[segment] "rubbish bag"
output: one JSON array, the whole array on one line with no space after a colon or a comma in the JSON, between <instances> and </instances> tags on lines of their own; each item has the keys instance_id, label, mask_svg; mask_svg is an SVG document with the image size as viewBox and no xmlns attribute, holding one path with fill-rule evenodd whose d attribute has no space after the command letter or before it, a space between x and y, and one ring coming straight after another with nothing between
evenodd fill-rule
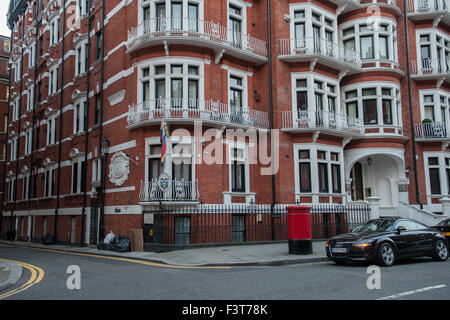
<instances>
[{"instance_id":1,"label":"rubbish bag","mask_svg":"<svg viewBox=\"0 0 450 320\"><path fill-rule=\"evenodd\" d=\"M124 236L120 235L116 238L115 245L115 251L118 252L127 252L131 251L131 239Z\"/></svg>"},{"instance_id":2,"label":"rubbish bag","mask_svg":"<svg viewBox=\"0 0 450 320\"><path fill-rule=\"evenodd\" d=\"M105 245L106 244L110 244L113 243L115 237L113 232L111 230L106 236L104 240Z\"/></svg>"},{"instance_id":3,"label":"rubbish bag","mask_svg":"<svg viewBox=\"0 0 450 320\"><path fill-rule=\"evenodd\" d=\"M48 233L46 234L45 234L42 240L42 243L46 245L51 245L55 244L55 239L54 235Z\"/></svg>"}]
</instances>

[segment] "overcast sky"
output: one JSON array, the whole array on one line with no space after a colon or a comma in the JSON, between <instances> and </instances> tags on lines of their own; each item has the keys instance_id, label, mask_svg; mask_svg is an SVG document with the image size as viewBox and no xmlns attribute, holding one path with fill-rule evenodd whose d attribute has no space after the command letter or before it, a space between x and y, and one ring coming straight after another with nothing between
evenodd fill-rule
<instances>
[{"instance_id":1,"label":"overcast sky","mask_svg":"<svg viewBox=\"0 0 450 320\"><path fill-rule=\"evenodd\" d=\"M9 37L11 36L11 32L7 26L7 21L6 16L9 5L10 0L0 0L0 35L4 35Z\"/></svg>"}]
</instances>

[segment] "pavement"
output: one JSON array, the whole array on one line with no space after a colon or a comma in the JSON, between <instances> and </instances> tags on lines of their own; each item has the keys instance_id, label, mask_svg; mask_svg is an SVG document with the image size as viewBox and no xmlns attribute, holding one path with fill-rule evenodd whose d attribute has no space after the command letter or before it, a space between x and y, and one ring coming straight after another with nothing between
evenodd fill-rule
<instances>
[{"instance_id":1,"label":"pavement","mask_svg":"<svg viewBox=\"0 0 450 320\"><path fill-rule=\"evenodd\" d=\"M10 287L14 285L20 278L22 274L22 267L19 265L15 263L3 260L0 257L0 291L1 291Z\"/></svg>"},{"instance_id":2,"label":"pavement","mask_svg":"<svg viewBox=\"0 0 450 320\"><path fill-rule=\"evenodd\" d=\"M175 266L241 266L264 265L275 265L294 264L314 262L326 260L325 241L313 241L313 253L304 255L295 255L289 254L288 242L259 243L225 246L220 246L184 249L168 252L126 252L120 253L112 251L102 250L98 250L96 246L86 246L86 247L63 245L44 245L39 243L35 243L16 241L7 241L1 240L0 244L8 244L10 245L67 252L89 254L141 260Z\"/></svg>"}]
</instances>

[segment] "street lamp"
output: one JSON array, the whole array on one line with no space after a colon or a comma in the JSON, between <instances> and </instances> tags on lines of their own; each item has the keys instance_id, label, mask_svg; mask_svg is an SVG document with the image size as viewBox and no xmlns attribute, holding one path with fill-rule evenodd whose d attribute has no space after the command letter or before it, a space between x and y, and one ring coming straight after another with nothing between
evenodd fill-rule
<instances>
[{"instance_id":1,"label":"street lamp","mask_svg":"<svg viewBox=\"0 0 450 320\"><path fill-rule=\"evenodd\" d=\"M110 141L105 137L104 137L101 144L101 152L102 156L107 156L109 153Z\"/></svg>"}]
</instances>

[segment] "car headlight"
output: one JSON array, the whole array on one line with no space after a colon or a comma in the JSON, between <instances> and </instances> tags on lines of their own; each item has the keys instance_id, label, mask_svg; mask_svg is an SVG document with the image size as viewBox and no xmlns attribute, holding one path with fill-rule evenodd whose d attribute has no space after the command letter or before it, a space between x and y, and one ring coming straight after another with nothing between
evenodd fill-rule
<instances>
[{"instance_id":1,"label":"car headlight","mask_svg":"<svg viewBox=\"0 0 450 320\"><path fill-rule=\"evenodd\" d=\"M354 247L358 247L363 248L371 246L373 244L374 240L360 240L353 244Z\"/></svg>"}]
</instances>

